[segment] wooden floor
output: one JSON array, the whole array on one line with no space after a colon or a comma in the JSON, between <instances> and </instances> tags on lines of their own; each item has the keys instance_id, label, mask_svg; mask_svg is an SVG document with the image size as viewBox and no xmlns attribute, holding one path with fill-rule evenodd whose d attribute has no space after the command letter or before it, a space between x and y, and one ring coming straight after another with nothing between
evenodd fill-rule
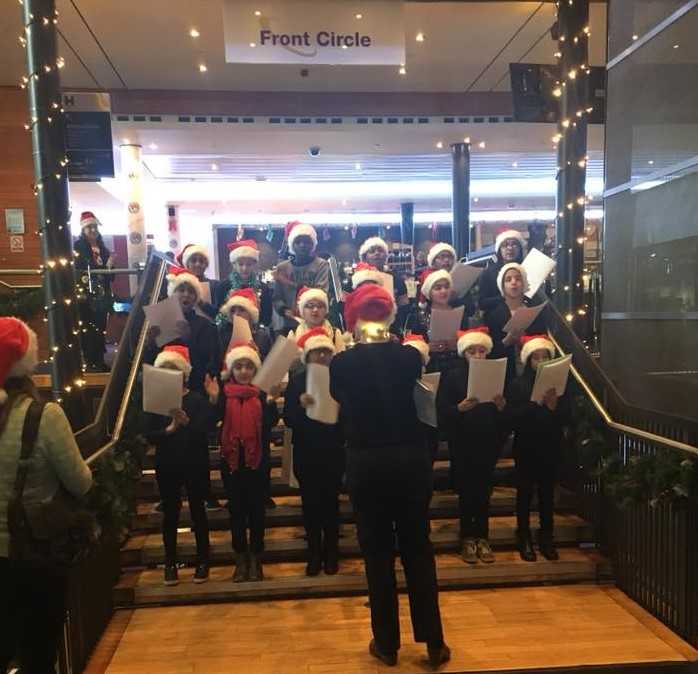
<instances>
[{"instance_id":1,"label":"wooden floor","mask_svg":"<svg viewBox=\"0 0 698 674\"><path fill-rule=\"evenodd\" d=\"M402 642L399 666L393 670L378 665L366 652L370 633L369 612L362 597L223 604L143 609L118 612L87 670L87 674L220 674L238 671L259 674L370 674L387 671L415 673L429 671L424 660L424 647L413 644L406 598L401 596ZM678 672L698 657L695 652L614 588L590 585L443 592L440 598L446 638L453 651L453 660L440 671L467 672L559 669L629 663L647 663L642 667L630 669L639 672ZM590 671L614 671L597 667Z\"/></svg>"}]
</instances>

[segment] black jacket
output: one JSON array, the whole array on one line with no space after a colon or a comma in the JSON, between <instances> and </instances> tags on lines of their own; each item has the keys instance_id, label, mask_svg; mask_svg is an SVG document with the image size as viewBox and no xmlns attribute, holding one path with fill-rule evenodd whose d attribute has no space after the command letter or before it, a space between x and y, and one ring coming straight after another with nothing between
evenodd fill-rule
<instances>
[{"instance_id":1,"label":"black jacket","mask_svg":"<svg viewBox=\"0 0 698 674\"><path fill-rule=\"evenodd\" d=\"M292 431L294 469L299 468L314 467L330 469L336 477L341 477L344 465L343 440L340 425L321 423L308 418L306 411L300 404L300 395L306 392L307 382L307 372L304 367L301 371L291 377L284 395L284 406L283 417L286 424Z\"/></svg>"},{"instance_id":2,"label":"black jacket","mask_svg":"<svg viewBox=\"0 0 698 674\"><path fill-rule=\"evenodd\" d=\"M469 366L464 358L457 365L442 377L437 396L437 407L439 415L439 427L443 429L447 437L451 450L467 451L484 455L499 449L509 431L506 414L499 412L494 402L483 402L466 412L460 412L456 406L467 397Z\"/></svg>"},{"instance_id":3,"label":"black jacket","mask_svg":"<svg viewBox=\"0 0 698 674\"><path fill-rule=\"evenodd\" d=\"M517 373L517 344L507 346L502 343L506 335L503 329L511 318L511 311L501 295L489 312L485 314L484 320L493 342L492 358L507 358L507 384L513 381ZM547 333L547 307L541 312L525 332L526 335L539 334ZM524 306L537 306L539 302L532 300L524 299Z\"/></svg>"},{"instance_id":4,"label":"black jacket","mask_svg":"<svg viewBox=\"0 0 698 674\"><path fill-rule=\"evenodd\" d=\"M192 369L189 378L188 387L193 391L197 391L205 395L204 384L205 375L217 376L220 371L221 361L218 336L215 325L192 310L183 313L189 325L189 335L187 339L172 340L171 344L180 344L188 347ZM144 363L152 364L160 350L154 342L146 343L143 359Z\"/></svg>"},{"instance_id":5,"label":"black jacket","mask_svg":"<svg viewBox=\"0 0 698 674\"><path fill-rule=\"evenodd\" d=\"M514 455L517 460L517 467L554 467L559 464L564 428L571 421L571 408L568 393L559 398L556 410L551 412L546 406L530 401L535 379L535 372L528 364L524 373L510 384L506 392L507 406L506 412L514 432Z\"/></svg>"},{"instance_id":6,"label":"black jacket","mask_svg":"<svg viewBox=\"0 0 698 674\"><path fill-rule=\"evenodd\" d=\"M267 356L272 346L272 339L268 328L260 326L252 331L253 340L259 351L262 361ZM218 327L218 332L220 347L221 358L223 358L226 352L232 336L233 325L228 321L224 319Z\"/></svg>"},{"instance_id":7,"label":"black jacket","mask_svg":"<svg viewBox=\"0 0 698 674\"><path fill-rule=\"evenodd\" d=\"M416 349L391 342L373 344L360 344L335 356L330 365L330 394L340 403L342 424L345 429L349 446L353 448L377 448L395 446L424 446L424 440L419 427L414 399L414 390L417 380L421 378L422 366L421 358Z\"/></svg>"},{"instance_id":8,"label":"black jacket","mask_svg":"<svg viewBox=\"0 0 698 674\"><path fill-rule=\"evenodd\" d=\"M172 435L164 432L171 421L170 417L147 413L145 418L146 426L145 438L156 447L156 467L176 466L182 468L204 465L208 471L208 434L213 430L218 419L218 408L210 403L207 397L195 391L190 390L183 396L182 408L189 418L189 425L178 428Z\"/></svg>"}]
</instances>

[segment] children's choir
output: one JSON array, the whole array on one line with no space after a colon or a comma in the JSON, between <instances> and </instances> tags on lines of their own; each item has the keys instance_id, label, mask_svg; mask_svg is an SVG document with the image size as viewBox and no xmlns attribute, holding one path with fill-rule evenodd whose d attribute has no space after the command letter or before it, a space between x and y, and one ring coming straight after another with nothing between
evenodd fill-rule
<instances>
[{"instance_id":1,"label":"children's choir","mask_svg":"<svg viewBox=\"0 0 698 674\"><path fill-rule=\"evenodd\" d=\"M278 391L266 394L251 383L272 346L272 332L294 338L300 350L283 395L283 420L292 431L293 469L299 483L308 549L306 574L337 573L339 566L339 496L344 480L351 497L370 590L374 633L371 652L386 663L392 662L399 646L393 563L396 541L408 582L416 640L426 642L433 663L448 659L439 617L433 552L429 540L429 507L432 491L432 468L439 436L448 442L452 485L458 499L462 559L470 564L495 562L487 528L496 463L511 434L517 475L517 542L522 560L536 560L529 520L532 495L536 489L540 522L538 549L546 559L557 559L553 535L553 496L564 426L569 420L569 401L548 390L541 403L530 402L537 368L556 353L547 337L544 310L525 332L504 329L519 309L536 303L528 299L523 236L511 229L496 238L496 259L479 277L479 296L454 297L451 272L457 260L455 250L448 244L435 244L428 255L429 268L422 274L420 307L409 307L404 279L393 276L393 295L385 291L388 245L376 236L365 241L343 309L348 335L329 321L328 264L316 255L317 235L312 226L292 222L287 231L291 259L277 266L273 291L261 282L258 271L259 249L252 239L230 244L231 275L220 283L205 278L209 254L199 245L186 246L181 255L182 268L171 271L167 293L178 297L186 323L181 338L158 351L150 332L145 361L183 372L183 406L168 417L149 417L148 437L156 448L156 470L164 510L163 535L166 552L165 583L177 583L176 535L182 487L186 487L197 544L196 583L208 579L208 529L205 506L208 495L208 434L217 433L236 564L234 582L262 580L266 499L269 495L270 436L279 418ZM467 397L470 363L485 358L507 358L506 389L491 401ZM316 402L307 390L307 364L328 367L331 395L341 405L337 424L312 420L307 413ZM438 431L418 421L413 392L424 371L442 373L437 397ZM434 312L455 311L466 305L459 331L447 340L430 338ZM235 341L235 316L247 321L251 342ZM201 283L209 283L211 302L204 301ZM472 315L478 305L482 315L478 321Z\"/></svg>"}]
</instances>

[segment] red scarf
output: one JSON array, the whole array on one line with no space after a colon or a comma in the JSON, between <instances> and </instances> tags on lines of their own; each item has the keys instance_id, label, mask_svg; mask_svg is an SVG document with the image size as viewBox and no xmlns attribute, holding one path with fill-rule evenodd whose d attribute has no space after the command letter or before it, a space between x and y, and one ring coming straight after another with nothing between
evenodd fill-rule
<instances>
[{"instance_id":1,"label":"red scarf","mask_svg":"<svg viewBox=\"0 0 698 674\"><path fill-rule=\"evenodd\" d=\"M252 469L258 469L262 456L262 404L259 398L260 388L250 385L242 385L229 381L224 386L224 392L227 399L221 441L221 452L232 473L240 468L240 450L244 452L244 465Z\"/></svg>"}]
</instances>

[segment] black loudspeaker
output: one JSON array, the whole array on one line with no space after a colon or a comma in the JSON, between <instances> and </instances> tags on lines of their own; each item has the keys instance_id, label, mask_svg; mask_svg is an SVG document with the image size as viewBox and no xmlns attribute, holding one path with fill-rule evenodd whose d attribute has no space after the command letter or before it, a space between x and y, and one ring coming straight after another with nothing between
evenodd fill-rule
<instances>
[{"instance_id":1,"label":"black loudspeaker","mask_svg":"<svg viewBox=\"0 0 698 674\"><path fill-rule=\"evenodd\" d=\"M553 93L560 78L558 65L514 63L510 65L511 84L515 122L557 123L559 119L559 99ZM592 66L588 78L588 106L594 107L587 122L593 124L603 124L605 120L606 96L606 69L602 66Z\"/></svg>"},{"instance_id":2,"label":"black loudspeaker","mask_svg":"<svg viewBox=\"0 0 698 674\"><path fill-rule=\"evenodd\" d=\"M404 244L413 245L414 241L414 203L410 202L401 204L401 242Z\"/></svg>"}]
</instances>

